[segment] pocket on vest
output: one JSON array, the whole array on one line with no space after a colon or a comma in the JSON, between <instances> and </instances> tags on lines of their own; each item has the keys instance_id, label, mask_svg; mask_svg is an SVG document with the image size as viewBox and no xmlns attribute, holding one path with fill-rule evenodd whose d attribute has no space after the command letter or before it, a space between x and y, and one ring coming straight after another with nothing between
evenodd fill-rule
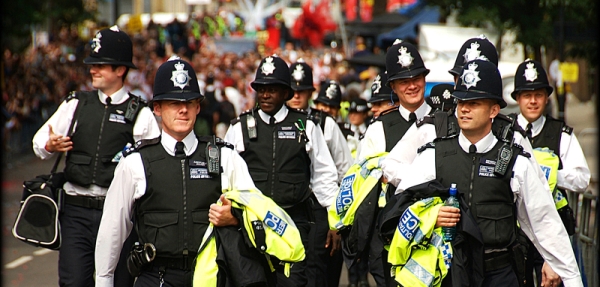
<instances>
[{"instance_id":1,"label":"pocket on vest","mask_svg":"<svg viewBox=\"0 0 600 287\"><path fill-rule=\"evenodd\" d=\"M477 220L480 230L481 230L486 248L502 248L508 246L513 239L516 222L513 213L512 205L505 203L479 203L477 206Z\"/></svg>"},{"instance_id":2,"label":"pocket on vest","mask_svg":"<svg viewBox=\"0 0 600 287\"><path fill-rule=\"evenodd\" d=\"M177 254L177 244L173 244L174 240L176 241L178 236L178 225L179 213L174 211L172 212L149 212L144 214L142 218L142 223L144 226L142 233L140 236L144 241L152 243L156 246L157 250L160 254Z\"/></svg>"},{"instance_id":3,"label":"pocket on vest","mask_svg":"<svg viewBox=\"0 0 600 287\"><path fill-rule=\"evenodd\" d=\"M87 155L81 154L70 154L66 164L65 173L67 181L75 183L82 186L89 186L92 181L92 173L90 170L92 157Z\"/></svg>"},{"instance_id":4,"label":"pocket on vest","mask_svg":"<svg viewBox=\"0 0 600 287\"><path fill-rule=\"evenodd\" d=\"M278 177L278 185L279 187L275 194L277 198L275 201L280 205L284 206L289 205L294 205L299 203L306 199L308 190L309 180L307 180L304 174L284 173L280 173Z\"/></svg>"}]
</instances>

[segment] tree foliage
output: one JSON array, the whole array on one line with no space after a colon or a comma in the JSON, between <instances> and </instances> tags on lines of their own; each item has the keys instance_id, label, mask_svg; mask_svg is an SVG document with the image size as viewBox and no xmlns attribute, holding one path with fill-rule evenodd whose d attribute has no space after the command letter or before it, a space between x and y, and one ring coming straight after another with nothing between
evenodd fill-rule
<instances>
[{"instance_id":1,"label":"tree foliage","mask_svg":"<svg viewBox=\"0 0 600 287\"><path fill-rule=\"evenodd\" d=\"M564 46L565 56L583 57L591 61L594 66L598 64L596 39L595 30L598 24L596 0L504 0L500 1L480 0L426 0L428 4L439 6L443 17L455 12L457 16L457 21L462 25L480 27L491 25L500 32L510 29L517 33L516 40L534 51L535 57L539 57L540 47L544 46L549 50L560 52L560 31L561 27L560 16L562 11L564 32Z\"/></svg>"}]
</instances>

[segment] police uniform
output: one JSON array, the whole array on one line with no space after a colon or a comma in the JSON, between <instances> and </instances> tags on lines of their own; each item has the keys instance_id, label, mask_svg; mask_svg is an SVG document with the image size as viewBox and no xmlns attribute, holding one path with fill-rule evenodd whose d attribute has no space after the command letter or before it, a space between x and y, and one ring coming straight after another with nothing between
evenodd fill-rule
<instances>
[{"instance_id":1,"label":"police uniform","mask_svg":"<svg viewBox=\"0 0 600 287\"><path fill-rule=\"evenodd\" d=\"M365 121L359 125L354 125L350 123L344 123L345 130L349 130L348 134L346 134L346 138L348 142L348 146L352 153L355 158L358 146L366 131L368 126L367 118L365 118ZM366 100L358 98L351 101L347 111L350 113L369 113L369 108Z\"/></svg>"},{"instance_id":2,"label":"police uniform","mask_svg":"<svg viewBox=\"0 0 600 287\"><path fill-rule=\"evenodd\" d=\"M136 141L156 137L161 132L152 113L140 98L129 93L122 87L110 96L99 90L84 92L73 92L59 107L55 112L33 137L33 149L35 154L42 159L49 159L55 154L47 151L45 147L49 139L49 125L55 134L66 136L72 121L77 121L70 136L74 148L67 153L65 171L68 180L63 187L66 194L60 217L62 244L59 254L59 280L61 286L93 286L94 261L93 256L93 247L95 243L104 200L122 151L128 145L133 145ZM87 64L107 64L135 68L132 62L132 42L126 33L114 26L108 29L100 30L92 41L91 55L83 61ZM119 267L119 281L122 286L132 286L133 282L124 265ZM77 108L77 119L73 118Z\"/></svg>"},{"instance_id":3,"label":"police uniform","mask_svg":"<svg viewBox=\"0 0 600 287\"><path fill-rule=\"evenodd\" d=\"M590 176L590 171L585 156L577 139L573 133L573 129L561 121L548 116L541 115L538 119L530 123L521 113L517 117L517 122L526 134L524 134L530 137L531 145L535 148L542 148L547 147L555 154L559 156L560 163L557 175L557 185L559 190L565 195L564 191L569 190L579 192L584 192L589 184ZM532 91L538 89L546 89L548 97L552 94L553 88L549 85L546 73L540 62L528 59L519 65L516 72L514 86L514 90L511 95L514 100L521 91ZM538 284L541 283L541 269L544 261L533 245L534 244L530 244L528 260L528 270L526 274L528 277L527 286L534 286L534 281L532 275L533 268L536 270L537 280ZM527 130L529 130L530 135L527 135Z\"/></svg>"},{"instance_id":4,"label":"police uniform","mask_svg":"<svg viewBox=\"0 0 600 287\"><path fill-rule=\"evenodd\" d=\"M325 247L327 236L329 230L327 222L327 209L318 204L312 205L315 218L315 224L311 229L309 237L309 258L307 258L307 270L308 286L322 286L323 282L322 278L327 278L327 284L331 286L338 286L342 266L341 253L336 253L333 258L329 255L330 250ZM321 130L328 148L331 156L337 168L337 183L339 184L352 163L352 157L345 140L345 136L342 129L328 113L308 107L307 112L309 117ZM301 91L305 90L314 91L312 68L301 59L290 66L291 78L291 88L295 91ZM335 90L335 93L329 93L331 99L327 97L325 92L328 88L322 88L318 94L316 102L331 103L336 102L339 108L341 97L341 90Z\"/></svg>"},{"instance_id":5,"label":"police uniform","mask_svg":"<svg viewBox=\"0 0 600 287\"><path fill-rule=\"evenodd\" d=\"M161 279L170 286L191 286L192 263L209 222L208 213L211 204L216 203L223 191L234 189L242 190L255 189L243 159L223 142L216 139L209 140L196 136L193 130L183 139L182 156L176 156L177 140L164 131L158 138L139 142L136 147L129 150L116 168L115 177L107 193L105 209L100 226L95 252L96 268L96 286L113 286L113 275L118 254L125 239L134 227L139 233L140 243L145 244L153 244L156 250L154 260L144 268L136 281L136 286L157 286ZM157 70L153 101L166 100L187 101L202 98L192 65L176 57L166 62ZM220 160L216 162L211 161L206 153L209 142L219 147ZM219 166L217 174L211 173L208 166L213 163Z\"/></svg>"},{"instance_id":6,"label":"police uniform","mask_svg":"<svg viewBox=\"0 0 600 287\"><path fill-rule=\"evenodd\" d=\"M457 183L457 187L470 208L470 212L476 220L483 236L485 268L483 286L517 286L518 282L510 263L509 248L516 239L516 221L517 219L523 232L534 242L555 272L560 275L566 286L583 286L572 250L563 247L569 245L569 239L557 213L546 182L538 179L535 173L540 169L526 158L530 155L522 151L522 147L501 141L491 131L476 143L472 144L461 131L458 136L437 140L421 149L406 176L399 184L398 190L402 191L419 184L433 180L439 180L446 188L452 183ZM495 65L487 61L477 60L466 63L453 96L460 100L467 100L487 98L497 100L500 105L505 105L502 95L501 77ZM508 160L504 174L495 172L501 158ZM512 156L498 158L499 150L504 150L505 146L513 153L503 153ZM451 267L450 272L459 271Z\"/></svg>"},{"instance_id":7,"label":"police uniform","mask_svg":"<svg viewBox=\"0 0 600 287\"><path fill-rule=\"evenodd\" d=\"M307 247L312 213L310 203L314 196L321 206L327 208L331 203L338 189L336 168L319 127L311 121L307 121L307 113L298 110L290 109L284 105L272 116L257 108L241 114L239 118L233 121L224 139L233 144L234 148L244 159L248 165L252 178L259 189L287 211L301 232L303 242ZM254 81L250 84L255 90L262 85L271 85L276 84L286 86L289 90L288 100L292 98L294 92L290 87L290 72L286 63L280 57L270 56L261 61ZM278 284L286 284L304 286L307 282L305 261L294 264L290 278L285 278L278 269Z\"/></svg>"}]
</instances>

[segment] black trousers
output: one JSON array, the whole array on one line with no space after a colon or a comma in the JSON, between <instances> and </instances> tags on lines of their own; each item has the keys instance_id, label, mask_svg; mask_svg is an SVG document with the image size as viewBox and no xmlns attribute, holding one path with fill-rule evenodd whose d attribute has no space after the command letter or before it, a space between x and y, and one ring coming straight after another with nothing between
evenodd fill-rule
<instances>
[{"instance_id":1,"label":"black trousers","mask_svg":"<svg viewBox=\"0 0 600 287\"><path fill-rule=\"evenodd\" d=\"M484 276L484 280L482 286L496 287L519 286L518 280L516 275L514 271L510 265L508 266L497 270L486 272Z\"/></svg>"},{"instance_id":2,"label":"black trousers","mask_svg":"<svg viewBox=\"0 0 600 287\"><path fill-rule=\"evenodd\" d=\"M94 259L95 247L99 226L102 215L102 210L77 206L68 204L64 204L59 218L61 226L61 233L62 241L61 248L59 252L59 286L78 287L89 287L95 285L94 275L95 267ZM129 275L126 266L126 256L121 256L115 272L115 286L133 286L133 282L134 278ZM126 242L123 249L122 253L128 254L131 244Z\"/></svg>"},{"instance_id":3,"label":"black trousers","mask_svg":"<svg viewBox=\"0 0 600 287\"><path fill-rule=\"evenodd\" d=\"M330 256L331 246L325 249L326 240L329 230L329 226L327 214L327 209L322 207L318 202L312 208L315 221L310 230L308 247L310 258L308 258L307 267L308 287L337 287L339 284L341 273L343 266L343 259L341 250L337 252L332 256Z\"/></svg>"},{"instance_id":4,"label":"black trousers","mask_svg":"<svg viewBox=\"0 0 600 287\"><path fill-rule=\"evenodd\" d=\"M306 246L309 246L309 236L311 228L311 223L310 223L312 215L310 212L310 207L308 201L306 201L289 208L284 209L292 219L299 230L302 242L305 247L306 256L304 260L293 264L289 277L285 276L284 271L284 266L279 264L275 259L273 263L276 269L277 285L279 287L305 287L308 283L308 278L306 272L308 258L311 258L310 249Z\"/></svg>"}]
</instances>

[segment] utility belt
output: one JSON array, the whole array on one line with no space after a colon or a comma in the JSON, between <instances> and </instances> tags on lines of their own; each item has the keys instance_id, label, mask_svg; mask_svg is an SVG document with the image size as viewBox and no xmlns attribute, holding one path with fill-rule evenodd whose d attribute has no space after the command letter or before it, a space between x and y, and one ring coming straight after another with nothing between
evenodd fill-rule
<instances>
[{"instance_id":1,"label":"utility belt","mask_svg":"<svg viewBox=\"0 0 600 287\"><path fill-rule=\"evenodd\" d=\"M185 257L174 258L164 257L157 257L152 261L152 265L156 267L164 267L167 269L178 269L186 271L191 271L193 267L193 262L196 258L196 255L192 254Z\"/></svg>"},{"instance_id":2,"label":"utility belt","mask_svg":"<svg viewBox=\"0 0 600 287\"><path fill-rule=\"evenodd\" d=\"M504 268L512 264L512 260L509 251L503 251L499 252L495 252L484 254L484 262L485 272L488 272Z\"/></svg>"},{"instance_id":3,"label":"utility belt","mask_svg":"<svg viewBox=\"0 0 600 287\"><path fill-rule=\"evenodd\" d=\"M105 197L101 197L79 196L74 196L66 194L65 193L64 202L66 204L68 204L81 207L88 208L97 209L102 210L105 201Z\"/></svg>"}]
</instances>

